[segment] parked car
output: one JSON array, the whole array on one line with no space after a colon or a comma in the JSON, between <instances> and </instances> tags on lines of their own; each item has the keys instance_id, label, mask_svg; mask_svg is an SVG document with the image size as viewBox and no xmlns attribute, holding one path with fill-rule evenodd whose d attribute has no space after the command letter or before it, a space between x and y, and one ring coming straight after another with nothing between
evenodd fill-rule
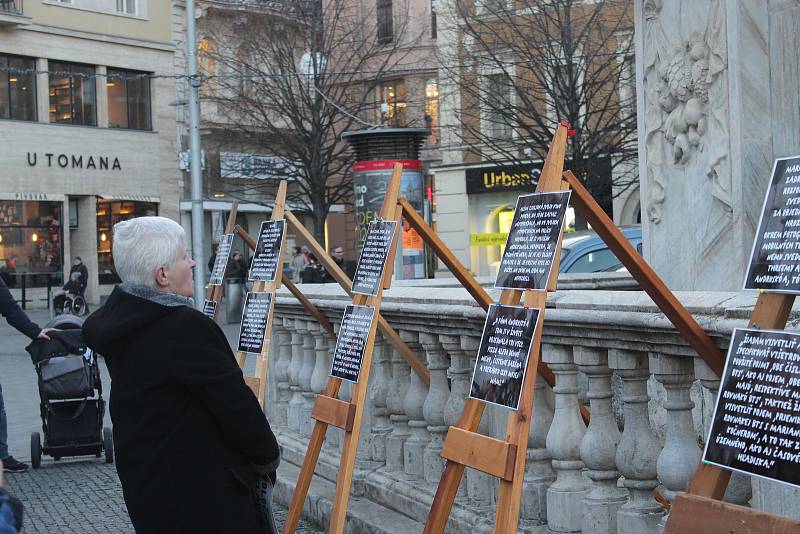
<instances>
[{"instance_id":1,"label":"parked car","mask_svg":"<svg viewBox=\"0 0 800 534\"><path fill-rule=\"evenodd\" d=\"M559 273L578 273L611 272L620 270L624 267L621 262L594 230L584 230L566 234L563 238ZM624 235L640 254L642 253L642 234L640 225L622 226L620 229Z\"/></svg>"}]
</instances>

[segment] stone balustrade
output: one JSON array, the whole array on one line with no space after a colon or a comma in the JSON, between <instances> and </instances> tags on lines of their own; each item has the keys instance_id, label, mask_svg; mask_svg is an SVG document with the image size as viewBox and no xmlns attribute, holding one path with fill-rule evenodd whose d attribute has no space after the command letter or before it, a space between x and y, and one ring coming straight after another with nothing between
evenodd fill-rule
<instances>
[{"instance_id":1,"label":"stone balustrade","mask_svg":"<svg viewBox=\"0 0 800 534\"><path fill-rule=\"evenodd\" d=\"M549 295L544 321L542 358L556 374L555 388L537 380L519 528L524 532L654 534L663 528L666 510L652 495L655 489L668 501L689 482L700 457L719 382L644 293L632 291L568 290ZM431 371L428 387L380 334L377 338L353 487L359 505L351 505L350 529L354 532L421 532L445 462L440 455L447 429L457 421L469 391L472 370L485 315L463 288L416 285L397 285L383 294L382 314ZM310 414L314 394L323 391L335 342L287 291L281 290L276 301L267 412L282 447L284 460L276 498L288 503L313 423ZM678 293L678 297L724 351L733 327L745 326L757 296L743 293ZM464 533L491 531L497 497L497 480L467 468L455 502L447 532ZM329 516L341 447L341 431L329 429L304 512L324 524ZM303 285L304 293L337 326L349 297L333 285ZM479 431L504 438L508 411L487 405ZM745 504L751 496L748 478L738 478L732 500ZM580 403L587 404L593 416L587 427L579 414Z\"/></svg>"}]
</instances>

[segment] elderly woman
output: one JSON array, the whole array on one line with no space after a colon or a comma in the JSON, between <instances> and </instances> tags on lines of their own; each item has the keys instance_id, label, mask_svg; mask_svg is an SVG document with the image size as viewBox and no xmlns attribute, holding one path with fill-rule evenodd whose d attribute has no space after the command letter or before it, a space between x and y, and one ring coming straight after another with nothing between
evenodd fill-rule
<instances>
[{"instance_id":1,"label":"elderly woman","mask_svg":"<svg viewBox=\"0 0 800 534\"><path fill-rule=\"evenodd\" d=\"M261 533L267 528L253 495L258 468L275 462L279 454L277 442L255 397L246 384L221 328L192 306L192 269L196 263L187 255L184 230L174 221L161 217L142 217L118 223L114 228L113 263L123 283L114 289L107 302L86 320L82 330L88 345L105 357L112 381L110 403L118 472L131 521L137 533Z\"/></svg>"}]
</instances>

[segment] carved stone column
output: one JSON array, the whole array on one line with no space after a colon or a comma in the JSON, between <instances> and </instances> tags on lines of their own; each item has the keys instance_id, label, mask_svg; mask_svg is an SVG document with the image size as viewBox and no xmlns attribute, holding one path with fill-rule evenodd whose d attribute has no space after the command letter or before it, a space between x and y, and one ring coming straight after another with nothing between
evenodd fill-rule
<instances>
[{"instance_id":1,"label":"carved stone column","mask_svg":"<svg viewBox=\"0 0 800 534\"><path fill-rule=\"evenodd\" d=\"M700 380L702 386L708 390L710 399L709 402L708 412L704 418L703 440L707 439L715 407L720 384L720 379L708 366L701 358L693 358L695 377ZM737 472L733 472L724 496L724 500L731 503L747 506L753 496L753 489L750 476ZM762 509L764 507L757 506L756 499L753 497L753 506Z\"/></svg>"},{"instance_id":2,"label":"carved stone column","mask_svg":"<svg viewBox=\"0 0 800 534\"><path fill-rule=\"evenodd\" d=\"M332 426L329 426L326 434L325 447L333 451L338 451L344 434L343 430ZM330 365L332 361L335 350L336 343L340 329L342 323L337 323L331 322L335 333L335 338L331 340L329 344L328 364L328 372L330 372ZM348 384L344 382L341 388L345 388ZM343 398L341 394L342 389L340 389L339 399Z\"/></svg>"},{"instance_id":3,"label":"carved stone column","mask_svg":"<svg viewBox=\"0 0 800 534\"><path fill-rule=\"evenodd\" d=\"M489 505L492 501L493 487L495 484L494 478L478 470L467 468L466 473L467 495L472 506L477 507ZM467 376L467 392L471 386L471 373L473 369L480 341L480 336L474 336L466 335L461 338L461 345L468 362L469 373ZM489 435L491 430L490 415L489 410L485 410L478 428L478 432L484 435Z\"/></svg>"},{"instance_id":4,"label":"carved stone column","mask_svg":"<svg viewBox=\"0 0 800 534\"><path fill-rule=\"evenodd\" d=\"M572 346L542 344L542 357L555 375L556 383L553 389L555 397L555 407L553 420L546 438L546 446L553 459L552 464L557 477L547 491L547 509L548 531L553 532L578 532L582 529L583 500L587 492L587 485L582 473L584 466L580 456L580 443L587 429L580 415L578 396L578 371L573 358L573 350Z\"/></svg>"},{"instance_id":5,"label":"carved stone column","mask_svg":"<svg viewBox=\"0 0 800 534\"><path fill-rule=\"evenodd\" d=\"M448 358L439 339L439 335L426 332L422 332L419 337L426 353L430 375L430 386L423 407L423 412L431 438L424 451L424 476L426 481L433 484L438 483L446 461L440 456L447 427L444 423L444 407L450 395L446 374L449 366Z\"/></svg>"},{"instance_id":6,"label":"carved stone column","mask_svg":"<svg viewBox=\"0 0 800 534\"><path fill-rule=\"evenodd\" d=\"M460 417L469 394L472 369L468 365L469 357L461 346L461 337L457 336L441 334L439 338L445 350L450 356L450 366L448 372L450 380L450 394L445 404L443 414L444 426L448 428L455 425ZM456 498L465 498L467 494L467 488L466 477L463 477Z\"/></svg>"},{"instance_id":7,"label":"carved stone column","mask_svg":"<svg viewBox=\"0 0 800 534\"><path fill-rule=\"evenodd\" d=\"M410 433L408 425L408 416L406 415L404 403L410 383L409 366L400 353L392 349L390 353L391 359L391 371L392 379L389 385L387 395L387 407L392 427L391 433L386 438L386 468L392 471L404 471L404 444Z\"/></svg>"},{"instance_id":8,"label":"carved stone column","mask_svg":"<svg viewBox=\"0 0 800 534\"><path fill-rule=\"evenodd\" d=\"M284 325L290 333L291 337L291 361L289 369L289 378L291 397L287 408L288 420L288 427L295 431L299 431L302 424L302 415L303 399L299 379L301 369L303 360L303 336L301 330L297 330L299 325L304 325L305 321L301 319L296 319L284 318Z\"/></svg>"},{"instance_id":9,"label":"carved stone column","mask_svg":"<svg viewBox=\"0 0 800 534\"><path fill-rule=\"evenodd\" d=\"M427 395L428 388L413 369L410 369L410 385L404 400L404 408L409 420L409 424L411 434L404 444L404 470L406 474L422 478L424 474L424 449L430 439L423 411L424 401ZM412 330L400 330L400 335L403 340L417 355L422 353L417 332Z\"/></svg>"},{"instance_id":10,"label":"carved stone column","mask_svg":"<svg viewBox=\"0 0 800 534\"><path fill-rule=\"evenodd\" d=\"M311 387L311 378L316 362L316 354L314 348L314 333L317 329L315 323L305 320L301 329L299 329L303 337L303 363L299 375L299 385L302 392L303 404L301 413L302 417L300 428L300 432L305 436L310 436L313 425L313 420L311 417L315 395Z\"/></svg>"},{"instance_id":11,"label":"carved stone column","mask_svg":"<svg viewBox=\"0 0 800 534\"><path fill-rule=\"evenodd\" d=\"M387 397L391 380L390 357L392 349L381 334L377 334L372 366L374 374L370 380L370 389L369 400L373 406L373 417L371 429L370 456L372 460L382 463L386 462L386 440L393 427L389 419L389 410L387 406Z\"/></svg>"},{"instance_id":12,"label":"carved stone column","mask_svg":"<svg viewBox=\"0 0 800 534\"><path fill-rule=\"evenodd\" d=\"M322 393L325 389L329 377L330 367L328 342L329 334L320 324L313 324L311 332L314 338L314 348L315 358L314 365L310 379L310 384L311 392L315 394Z\"/></svg>"},{"instance_id":13,"label":"carved stone column","mask_svg":"<svg viewBox=\"0 0 800 534\"><path fill-rule=\"evenodd\" d=\"M289 385L289 367L291 363L291 333L285 328L283 319L276 318L273 323L274 333L273 338L276 340L278 356L273 365L273 373L276 385L276 401L273 410L273 418L269 422L279 427L284 427L288 425L287 416L288 404L290 396Z\"/></svg>"},{"instance_id":14,"label":"carved stone column","mask_svg":"<svg viewBox=\"0 0 800 534\"><path fill-rule=\"evenodd\" d=\"M581 458L587 468L587 475L593 482L591 489L584 499L583 534L617 534L617 514L620 508L627 500L627 492L616 487L620 475L616 468L616 451L621 438L612 409L611 371L608 366L608 350L602 348L574 347L575 359L579 369L588 376L588 393L591 415L590 423L581 443Z\"/></svg>"},{"instance_id":15,"label":"carved stone column","mask_svg":"<svg viewBox=\"0 0 800 534\"><path fill-rule=\"evenodd\" d=\"M547 520L547 490L555 479L555 475L552 468L552 458L546 447L546 438L553 420L553 407L552 392L541 377L537 377L535 387L534 406L526 457L526 469L521 508L521 519L538 524L545 524Z\"/></svg>"},{"instance_id":16,"label":"carved stone column","mask_svg":"<svg viewBox=\"0 0 800 534\"><path fill-rule=\"evenodd\" d=\"M652 430L649 420L647 382L649 377L648 356L645 352L628 350L612 349L609 353L609 366L616 371L623 381L624 429L616 454L616 462L618 470L624 477L624 485L629 491L629 500L620 508L617 518L618 531L651 534L659 532L659 523L664 511L652 495L652 490L658 486L656 463L661 447Z\"/></svg>"}]
</instances>

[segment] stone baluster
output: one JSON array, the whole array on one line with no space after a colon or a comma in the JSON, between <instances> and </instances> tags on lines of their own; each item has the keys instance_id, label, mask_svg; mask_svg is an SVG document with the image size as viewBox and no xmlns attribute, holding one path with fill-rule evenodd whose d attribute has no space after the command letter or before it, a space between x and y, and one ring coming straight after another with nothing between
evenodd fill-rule
<instances>
[{"instance_id":1,"label":"stone baluster","mask_svg":"<svg viewBox=\"0 0 800 534\"><path fill-rule=\"evenodd\" d=\"M493 478L489 475L475 469L466 468L466 476L467 494L470 502L473 507L479 507L489 505L492 501L493 488L496 484ZM469 372L467 380L467 391L471 386L472 373L480 341L480 337L467 335L461 338L461 347L467 360ZM478 428L479 433L485 435L489 435L491 427L489 409L485 410Z\"/></svg>"},{"instance_id":2,"label":"stone baluster","mask_svg":"<svg viewBox=\"0 0 800 534\"><path fill-rule=\"evenodd\" d=\"M390 350L392 378L387 391L387 407L392 429L386 440L386 468L392 471L402 471L404 463L404 444L409 435L408 418L405 411L404 402L409 386L409 365L398 351Z\"/></svg>"},{"instance_id":3,"label":"stone baluster","mask_svg":"<svg viewBox=\"0 0 800 534\"><path fill-rule=\"evenodd\" d=\"M386 462L386 441L389 434L392 430L392 425L389 419L389 411L387 403L391 379L390 358L392 350L383 335L377 334L375 348L372 365L373 369L373 374L370 380L370 391L369 400L373 405L373 417L371 430L370 453L372 460L382 463Z\"/></svg>"},{"instance_id":4,"label":"stone baluster","mask_svg":"<svg viewBox=\"0 0 800 534\"><path fill-rule=\"evenodd\" d=\"M627 492L617 487L617 482L620 476L616 468L616 450L621 438L612 409L611 400L612 396L611 381L612 372L608 366L608 350L603 348L575 347L575 360L579 368L588 378L588 396L590 404L591 417L589 425L580 446L581 458L587 468L587 475L593 482L590 490L583 501L583 534L617 534L617 514L620 508L627 500Z\"/></svg>"},{"instance_id":5,"label":"stone baluster","mask_svg":"<svg viewBox=\"0 0 800 534\"><path fill-rule=\"evenodd\" d=\"M314 367L310 379L310 386L312 393L317 394L325 391L330 370L330 365L328 345L328 332L320 324L312 324L311 332L314 338L314 350L315 356Z\"/></svg>"},{"instance_id":6,"label":"stone baluster","mask_svg":"<svg viewBox=\"0 0 800 534\"><path fill-rule=\"evenodd\" d=\"M299 381L300 371L302 367L303 357L303 337L302 332L298 328L299 325L304 325L305 321L301 319L296 319L284 318L284 325L290 333L291 337L291 361L289 369L289 380L291 396L287 409L288 427L295 431L299 431L302 423L302 415L303 399Z\"/></svg>"},{"instance_id":7,"label":"stone baluster","mask_svg":"<svg viewBox=\"0 0 800 534\"><path fill-rule=\"evenodd\" d=\"M624 486L629 490L629 500L620 509L617 516L617 530L623 533L633 532L647 534L659 532L659 523L664 511L651 493L658 485L656 464L660 449L660 445L651 428L648 411L648 401L647 382L649 377L648 356L646 352L617 349L610 349L609 354L609 366L616 371L622 380L622 393L624 421L624 429L616 454L617 469L624 477Z\"/></svg>"},{"instance_id":8,"label":"stone baluster","mask_svg":"<svg viewBox=\"0 0 800 534\"><path fill-rule=\"evenodd\" d=\"M326 435L325 447L326 447L333 451L338 451L344 434L343 430L333 426L329 426ZM327 357L328 366L326 379L330 378L329 374L337 340L341 324L332 322L335 335L328 345L329 349L328 359ZM342 399L342 389L347 383L343 382L339 393L338 398Z\"/></svg>"},{"instance_id":9,"label":"stone baluster","mask_svg":"<svg viewBox=\"0 0 800 534\"><path fill-rule=\"evenodd\" d=\"M553 532L578 532L582 529L583 500L587 492L587 484L582 474L584 466L580 456L580 444L586 432L586 428L580 414L578 396L578 371L573 358L573 350L572 346L543 344L542 349L542 357L555 375L556 384L553 390L555 397L555 407L553 420L546 438L546 447L552 458L552 465L556 474L556 479L547 490L547 511L548 531Z\"/></svg>"},{"instance_id":10,"label":"stone baluster","mask_svg":"<svg viewBox=\"0 0 800 534\"><path fill-rule=\"evenodd\" d=\"M430 386L423 405L423 412L431 438L424 450L424 477L427 482L434 484L438 483L445 465L445 461L441 456L444 439L448 427L444 423L444 407L451 393L447 381L448 358L437 334L422 332L419 337L426 354L430 376Z\"/></svg>"},{"instance_id":11,"label":"stone baluster","mask_svg":"<svg viewBox=\"0 0 800 534\"><path fill-rule=\"evenodd\" d=\"M272 338L276 341L277 349L277 357L273 365L273 374L276 386L276 400L273 410L273 418L270 422L280 427L287 427L287 416L288 402L290 397L289 384L289 367L291 363L291 334L284 326L284 321L276 319L273 323L274 334Z\"/></svg>"},{"instance_id":12,"label":"stone baluster","mask_svg":"<svg viewBox=\"0 0 800 534\"><path fill-rule=\"evenodd\" d=\"M313 425L313 421L311 417L315 395L311 387L311 377L315 366L316 356L314 349L314 338L313 333L316 329L315 325L312 321L303 320L302 328L298 328L303 337L303 346L302 344L303 358L302 365L299 375L299 385L302 393L303 405L301 409L302 418L299 430L303 436L310 436Z\"/></svg>"},{"instance_id":13,"label":"stone baluster","mask_svg":"<svg viewBox=\"0 0 800 534\"><path fill-rule=\"evenodd\" d=\"M547 524L547 490L555 479L552 467L552 458L546 447L546 438L553 420L553 393L541 377L537 377L535 387L534 406L526 456L526 469L521 506L521 520L539 524Z\"/></svg>"},{"instance_id":14,"label":"stone baluster","mask_svg":"<svg viewBox=\"0 0 800 534\"><path fill-rule=\"evenodd\" d=\"M695 437L692 415L693 403L690 396L690 390L694 381L693 368L693 358L651 353L649 360L650 369L658 382L662 384L666 391L666 399L664 405L666 412L666 423L665 442L657 461L657 475L663 486L662 495L672 503L678 491L684 491L693 477L700 460L701 452ZM666 521L666 514L661 521L662 528Z\"/></svg>"},{"instance_id":15,"label":"stone baluster","mask_svg":"<svg viewBox=\"0 0 800 534\"><path fill-rule=\"evenodd\" d=\"M404 408L409 420L410 435L404 444L404 470L406 474L422 478L424 474L424 450L430 439L423 411L424 402L428 392L428 388L414 370L410 368L410 384L404 400ZM422 354L418 332L411 330L400 330L400 337L417 356Z\"/></svg>"},{"instance_id":16,"label":"stone baluster","mask_svg":"<svg viewBox=\"0 0 800 534\"><path fill-rule=\"evenodd\" d=\"M707 415L704 419L703 440L707 439L713 417L713 413L716 407L716 401L720 384L720 379L708 366L701 358L693 358L695 377L700 380L701 385L705 388L709 390L709 407ZM747 505L753 496L753 487L749 476L738 472L733 472L724 496L724 500L731 503L742 505ZM756 506L755 499L752 505Z\"/></svg>"},{"instance_id":17,"label":"stone baluster","mask_svg":"<svg viewBox=\"0 0 800 534\"><path fill-rule=\"evenodd\" d=\"M471 369L469 365L469 357L461 345L461 337L443 334L439 336L446 353L450 355L450 366L448 372L450 380L450 394L445 404L443 414L444 426L448 428L457 424L462 413L470 391ZM466 477L463 477L456 498L465 498L467 494L467 486Z\"/></svg>"}]
</instances>

